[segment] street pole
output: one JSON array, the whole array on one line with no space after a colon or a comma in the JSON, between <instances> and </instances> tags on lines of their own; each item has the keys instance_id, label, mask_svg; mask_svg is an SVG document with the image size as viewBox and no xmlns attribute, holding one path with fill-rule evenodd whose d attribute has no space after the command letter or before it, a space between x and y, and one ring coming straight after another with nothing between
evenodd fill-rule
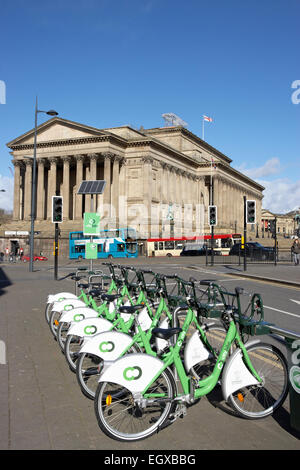
<instances>
[{"instance_id":1,"label":"street pole","mask_svg":"<svg viewBox=\"0 0 300 470\"><path fill-rule=\"evenodd\" d=\"M58 276L58 246L59 228L58 223L55 223L55 233L54 252L54 279L57 280Z\"/></svg>"},{"instance_id":2,"label":"street pole","mask_svg":"<svg viewBox=\"0 0 300 470\"><path fill-rule=\"evenodd\" d=\"M33 160L32 179L32 183L31 206L31 220L30 243L30 256L29 271L33 273L33 268L34 246L34 225L35 217L36 195L36 157L37 135L37 119L38 107L37 98L36 96L35 114L35 118L34 139L34 151Z\"/></svg>"},{"instance_id":3,"label":"street pole","mask_svg":"<svg viewBox=\"0 0 300 470\"><path fill-rule=\"evenodd\" d=\"M244 204L244 271L248 270L247 269L246 252L247 233L246 213L246 196L243 196Z\"/></svg>"},{"instance_id":4,"label":"street pole","mask_svg":"<svg viewBox=\"0 0 300 470\"><path fill-rule=\"evenodd\" d=\"M44 113L51 116L55 116L59 114L53 110L46 111L38 110L38 100L36 96L35 113L35 117L34 138L34 153L33 158L32 181L31 205L31 220L30 243L30 251L29 272L33 272L34 245L34 227L36 207L36 162L37 140L37 117L38 113Z\"/></svg>"},{"instance_id":5,"label":"street pole","mask_svg":"<svg viewBox=\"0 0 300 470\"><path fill-rule=\"evenodd\" d=\"M275 215L274 231L275 231L274 235L275 243L275 267L277 264L277 218Z\"/></svg>"}]
</instances>

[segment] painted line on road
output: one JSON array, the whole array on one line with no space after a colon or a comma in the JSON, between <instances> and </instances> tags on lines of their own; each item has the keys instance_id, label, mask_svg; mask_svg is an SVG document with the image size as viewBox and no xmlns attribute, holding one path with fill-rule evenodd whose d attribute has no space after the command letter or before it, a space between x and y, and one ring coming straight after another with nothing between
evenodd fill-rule
<instances>
[{"instance_id":1,"label":"painted line on road","mask_svg":"<svg viewBox=\"0 0 300 470\"><path fill-rule=\"evenodd\" d=\"M292 316L299 318L300 316L300 315L295 314L290 312L288 312L278 309L268 306L264 305L264 308L266 308L282 313Z\"/></svg>"}]
</instances>

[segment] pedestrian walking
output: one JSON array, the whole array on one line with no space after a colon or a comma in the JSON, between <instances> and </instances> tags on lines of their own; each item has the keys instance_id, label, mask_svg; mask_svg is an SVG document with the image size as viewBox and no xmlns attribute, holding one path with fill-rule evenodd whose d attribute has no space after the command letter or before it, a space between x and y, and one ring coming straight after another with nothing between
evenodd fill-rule
<instances>
[{"instance_id":1,"label":"pedestrian walking","mask_svg":"<svg viewBox=\"0 0 300 470\"><path fill-rule=\"evenodd\" d=\"M293 255L294 259L294 263L295 265L299 265L300 263L300 243L298 238L296 238L291 248Z\"/></svg>"},{"instance_id":2,"label":"pedestrian walking","mask_svg":"<svg viewBox=\"0 0 300 470\"><path fill-rule=\"evenodd\" d=\"M6 261L9 261L9 256L10 252L8 247L6 247L5 251L5 255Z\"/></svg>"}]
</instances>

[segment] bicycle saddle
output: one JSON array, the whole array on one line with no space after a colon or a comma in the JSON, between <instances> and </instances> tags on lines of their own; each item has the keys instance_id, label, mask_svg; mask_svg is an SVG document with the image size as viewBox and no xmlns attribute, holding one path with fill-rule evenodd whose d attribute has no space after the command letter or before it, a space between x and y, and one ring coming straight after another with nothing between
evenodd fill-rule
<instances>
[{"instance_id":1,"label":"bicycle saddle","mask_svg":"<svg viewBox=\"0 0 300 470\"><path fill-rule=\"evenodd\" d=\"M182 330L183 329L179 327L176 327L167 329L158 328L154 328L152 331L152 335L158 338L166 340L170 339L173 335L180 333Z\"/></svg>"},{"instance_id":2,"label":"bicycle saddle","mask_svg":"<svg viewBox=\"0 0 300 470\"><path fill-rule=\"evenodd\" d=\"M102 294L101 297L102 300L111 302L121 297L121 295L119 294Z\"/></svg>"},{"instance_id":3,"label":"bicycle saddle","mask_svg":"<svg viewBox=\"0 0 300 470\"><path fill-rule=\"evenodd\" d=\"M134 313L139 310L145 307L145 305L143 304L137 304L139 305L127 306L120 306L119 308L119 312L122 313Z\"/></svg>"}]
</instances>

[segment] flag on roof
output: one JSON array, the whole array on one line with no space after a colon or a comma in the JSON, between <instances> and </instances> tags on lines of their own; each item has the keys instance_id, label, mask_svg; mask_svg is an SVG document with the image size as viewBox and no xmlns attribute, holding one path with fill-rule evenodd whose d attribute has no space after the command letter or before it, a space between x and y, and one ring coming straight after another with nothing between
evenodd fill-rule
<instances>
[{"instance_id":1,"label":"flag on roof","mask_svg":"<svg viewBox=\"0 0 300 470\"><path fill-rule=\"evenodd\" d=\"M204 120L210 122L214 121L211 119L213 118L211 118L207 116L203 115Z\"/></svg>"}]
</instances>

